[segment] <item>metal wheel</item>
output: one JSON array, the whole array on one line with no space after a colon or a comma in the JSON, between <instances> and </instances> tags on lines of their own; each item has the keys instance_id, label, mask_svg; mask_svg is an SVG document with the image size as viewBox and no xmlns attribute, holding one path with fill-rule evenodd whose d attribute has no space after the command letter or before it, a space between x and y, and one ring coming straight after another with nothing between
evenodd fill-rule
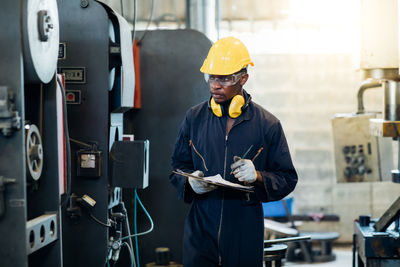
<instances>
[{"instance_id":1,"label":"metal wheel","mask_svg":"<svg viewBox=\"0 0 400 267\"><path fill-rule=\"evenodd\" d=\"M41 176L43 165L43 150L41 137L38 128L34 125L30 125L26 132L26 158L28 173L30 177L34 180L38 180Z\"/></svg>"}]
</instances>

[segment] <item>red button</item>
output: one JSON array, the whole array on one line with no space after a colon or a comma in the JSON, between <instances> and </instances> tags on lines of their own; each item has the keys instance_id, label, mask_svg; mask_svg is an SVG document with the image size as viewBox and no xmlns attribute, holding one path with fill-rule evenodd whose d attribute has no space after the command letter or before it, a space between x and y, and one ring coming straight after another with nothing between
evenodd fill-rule
<instances>
[{"instance_id":1,"label":"red button","mask_svg":"<svg viewBox=\"0 0 400 267\"><path fill-rule=\"evenodd\" d=\"M67 100L70 101L75 101L75 95L72 93L67 93Z\"/></svg>"}]
</instances>

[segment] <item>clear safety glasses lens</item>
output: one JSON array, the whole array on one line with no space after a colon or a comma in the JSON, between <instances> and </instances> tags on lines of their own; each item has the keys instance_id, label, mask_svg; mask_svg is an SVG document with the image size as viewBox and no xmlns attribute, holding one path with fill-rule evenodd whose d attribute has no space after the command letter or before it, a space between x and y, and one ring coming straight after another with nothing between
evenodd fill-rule
<instances>
[{"instance_id":1,"label":"clear safety glasses lens","mask_svg":"<svg viewBox=\"0 0 400 267\"><path fill-rule=\"evenodd\" d=\"M242 75L244 74L242 71L241 73L237 73L235 74L217 77L213 75L205 74L204 75L206 82L208 82L210 84L217 82L222 86L231 86L237 83Z\"/></svg>"}]
</instances>

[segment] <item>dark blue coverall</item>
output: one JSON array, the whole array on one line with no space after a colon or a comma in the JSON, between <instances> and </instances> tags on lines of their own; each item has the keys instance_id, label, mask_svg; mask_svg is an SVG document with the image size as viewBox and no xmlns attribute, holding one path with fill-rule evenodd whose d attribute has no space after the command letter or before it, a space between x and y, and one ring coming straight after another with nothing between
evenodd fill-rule
<instances>
[{"instance_id":1,"label":"dark blue coverall","mask_svg":"<svg viewBox=\"0 0 400 267\"><path fill-rule=\"evenodd\" d=\"M254 102L250 101L248 106L244 111L235 121L228 135L226 135L227 116L218 117L213 114L206 101L189 109L179 131L172 158L172 168L182 170L189 173L200 169L207 177L219 174L228 181L240 183L235 177L230 174L234 156L242 156L253 145L246 158L251 160L262 147L262 151L254 160L255 169L262 174L263 182L255 181L255 193L247 193L242 191L221 187L201 195L195 193L185 177L175 174L171 174L170 181L177 189L179 198L192 205L185 222L183 246L183 266L188 267L202 267L213 266L236 267L261 267L263 263L263 240L264 230L262 202L280 200L294 190L298 178L291 159L286 139L279 120L270 113ZM250 96L244 91L246 99ZM204 162L198 154L204 158Z\"/></svg>"}]
</instances>

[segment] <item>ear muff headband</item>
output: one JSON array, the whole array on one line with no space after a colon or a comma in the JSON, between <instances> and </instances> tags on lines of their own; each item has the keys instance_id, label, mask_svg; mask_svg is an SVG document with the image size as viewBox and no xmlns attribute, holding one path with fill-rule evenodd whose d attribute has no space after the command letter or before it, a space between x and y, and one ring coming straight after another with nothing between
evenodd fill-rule
<instances>
[{"instance_id":1,"label":"ear muff headband","mask_svg":"<svg viewBox=\"0 0 400 267\"><path fill-rule=\"evenodd\" d=\"M239 117L244 109L246 109L250 101L251 97L249 96L246 102L245 99L242 95L237 95L233 97L228 110L229 115L231 118L235 118ZM216 115L217 117L221 117L225 114L223 114L223 110L220 104L217 104L214 99L212 96L209 102L209 106L215 116Z\"/></svg>"}]
</instances>

